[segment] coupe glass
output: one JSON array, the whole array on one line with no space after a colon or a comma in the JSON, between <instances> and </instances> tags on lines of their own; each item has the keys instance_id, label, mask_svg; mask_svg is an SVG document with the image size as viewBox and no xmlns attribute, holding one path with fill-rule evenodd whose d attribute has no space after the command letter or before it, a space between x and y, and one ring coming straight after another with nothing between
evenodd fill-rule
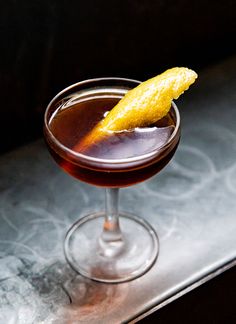
<instances>
[{"instance_id":1,"label":"coupe glass","mask_svg":"<svg viewBox=\"0 0 236 324\"><path fill-rule=\"evenodd\" d=\"M111 283L116 283L131 280L140 276L149 270L156 261L159 250L159 244L157 235L151 225L143 219L128 213L119 212L118 205L119 188L126 187L145 180L156 174L170 161L178 145L180 134L180 116L176 106L173 102L170 112L175 123L175 128L168 141L162 146L146 154L124 159L103 159L76 152L59 141L50 127L50 123L60 109L64 109L76 103L94 100L96 110L96 100L106 98L122 98L127 91L137 86L140 82L133 80L121 78L101 78L92 79L77 83L60 92L49 104L45 112L44 127L45 138L50 152L58 164L67 172L78 179L99 187L105 187L105 211L95 213L82 217L72 225L66 235L64 246L65 257L74 270L84 276L97 281Z\"/></svg>"}]
</instances>

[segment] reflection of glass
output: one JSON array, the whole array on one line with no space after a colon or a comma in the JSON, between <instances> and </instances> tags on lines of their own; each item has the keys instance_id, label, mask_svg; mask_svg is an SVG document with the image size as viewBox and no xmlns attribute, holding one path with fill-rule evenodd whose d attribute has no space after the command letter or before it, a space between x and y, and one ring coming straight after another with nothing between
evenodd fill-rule
<instances>
[{"instance_id":1,"label":"reflection of glass","mask_svg":"<svg viewBox=\"0 0 236 324\"><path fill-rule=\"evenodd\" d=\"M168 116L151 128L127 133L114 135L114 141L102 142L90 151L81 153L75 151L76 144L85 134L90 129L103 117L105 110L110 110L123 95L130 89L137 86L138 82L133 80L116 78L103 78L84 81L71 86L58 94L50 103L46 110L44 132L51 153L55 160L64 170L78 179L94 185L106 188L106 195L105 212L94 213L79 219L68 231L65 241L65 253L67 261L79 273L87 277L98 281L115 283L134 279L147 271L154 263L158 254L158 241L155 231L147 222L136 216L118 212L118 188L127 186L144 181L161 170L170 160L178 145L180 133L180 119L178 110L174 102ZM122 145L128 148L128 153L123 150ZM147 198L143 197L145 205ZM106 147L110 148L104 151Z\"/></svg>"}]
</instances>

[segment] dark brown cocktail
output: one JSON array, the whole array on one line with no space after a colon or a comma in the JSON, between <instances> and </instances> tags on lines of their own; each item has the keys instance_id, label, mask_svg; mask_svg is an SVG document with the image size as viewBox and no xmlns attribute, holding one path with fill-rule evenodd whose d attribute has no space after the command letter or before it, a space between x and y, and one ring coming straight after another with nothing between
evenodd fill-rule
<instances>
[{"instance_id":1,"label":"dark brown cocktail","mask_svg":"<svg viewBox=\"0 0 236 324\"><path fill-rule=\"evenodd\" d=\"M65 255L67 260L76 271L85 276L98 281L116 283L134 279L147 271L154 263L158 254L158 241L155 231L146 221L136 216L118 212L118 188L129 186L145 180L157 173L170 161L178 145L180 136L180 119L178 109L174 103L166 116L154 124L145 127L132 129L111 133L91 143L82 149L80 143L129 90L137 86L139 82L132 80L116 78L102 78L89 80L75 84L58 94L50 103L45 114L44 134L51 154L64 171L77 178L90 184L106 188L106 205L105 212L94 213L79 219L67 233L65 243Z\"/></svg>"},{"instance_id":2,"label":"dark brown cocktail","mask_svg":"<svg viewBox=\"0 0 236 324\"><path fill-rule=\"evenodd\" d=\"M59 106L51 118L49 124L49 128L51 132L59 142L75 153L81 153L89 157L102 160L108 160L106 164L99 161L94 161L93 165L86 165L81 162L80 157L71 158L71 154L62 150L57 151L52 145L51 152L58 164L67 172L78 179L97 186L110 187L122 187L129 186L147 179L161 170L169 161L175 152L178 142L178 135L171 145L165 146L170 139L175 129L176 123L174 108L168 113L168 115L149 127L114 133L106 137L97 143L94 143L84 151L79 150L79 143L95 126L117 103L121 99L110 95L106 98L92 98L78 103ZM140 160L140 156L151 155L149 156Z\"/></svg>"}]
</instances>

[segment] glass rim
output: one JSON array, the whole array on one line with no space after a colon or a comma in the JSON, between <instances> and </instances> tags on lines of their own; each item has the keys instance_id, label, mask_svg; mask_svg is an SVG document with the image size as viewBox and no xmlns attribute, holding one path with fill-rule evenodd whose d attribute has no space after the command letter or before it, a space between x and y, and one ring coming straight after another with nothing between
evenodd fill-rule
<instances>
[{"instance_id":1,"label":"glass rim","mask_svg":"<svg viewBox=\"0 0 236 324\"><path fill-rule=\"evenodd\" d=\"M133 157L120 159L105 159L93 157L88 155L73 151L73 150L67 147L63 144L54 136L49 127L47 120L48 113L53 103L58 98L62 95L75 87L82 85L88 84L92 82L109 81L117 81L132 82L138 84L142 82L134 79L118 77L102 77L98 78L92 78L77 82L65 88L61 91L55 96L53 98L48 104L44 114L44 125L50 137L57 146L64 151L76 158L90 162L100 163L105 164L114 164L129 163L141 161L155 156L158 152L162 152L165 148L169 146L176 136L179 130L180 126L180 114L177 106L172 99L171 105L174 110L176 118L176 122L175 129L166 143L160 147L148 153Z\"/></svg>"}]
</instances>

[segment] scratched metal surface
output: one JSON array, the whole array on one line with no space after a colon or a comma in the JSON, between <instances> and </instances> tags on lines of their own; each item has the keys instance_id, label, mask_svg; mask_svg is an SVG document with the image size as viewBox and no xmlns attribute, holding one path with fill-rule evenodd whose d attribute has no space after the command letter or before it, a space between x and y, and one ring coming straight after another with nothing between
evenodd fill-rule
<instances>
[{"instance_id":1,"label":"scratched metal surface","mask_svg":"<svg viewBox=\"0 0 236 324\"><path fill-rule=\"evenodd\" d=\"M0 157L0 323L25 323L118 323L126 321L155 306L217 269L236 257L236 90L236 59L234 58L202 72L197 85L178 102L182 115L183 130L181 143L175 157L166 169L157 176L146 182L121 191L121 209L137 213L151 223L158 233L160 239L161 249L157 263L149 272L140 278L131 282L117 285L111 285L92 282L75 274L66 263L63 255L62 244L66 230L78 217L103 208L103 191L74 180L59 170L50 157L42 141L36 142Z\"/></svg>"}]
</instances>

